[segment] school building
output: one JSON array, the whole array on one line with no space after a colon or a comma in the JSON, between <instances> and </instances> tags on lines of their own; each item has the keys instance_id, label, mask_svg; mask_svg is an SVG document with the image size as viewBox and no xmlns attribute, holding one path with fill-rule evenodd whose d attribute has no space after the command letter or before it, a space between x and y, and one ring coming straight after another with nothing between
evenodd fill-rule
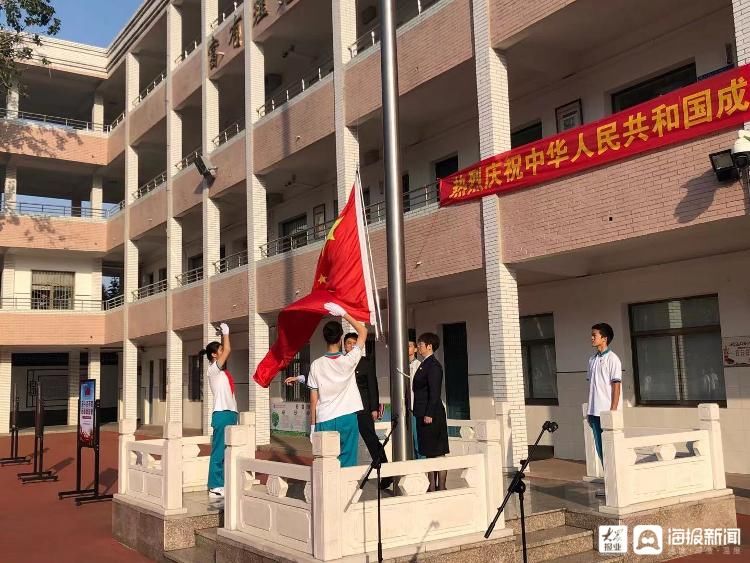
<instances>
[{"instance_id":1,"label":"school building","mask_svg":"<svg viewBox=\"0 0 750 563\"><path fill-rule=\"evenodd\" d=\"M376 277L384 307L386 275L378 1L374 0L145 0L107 49L47 37L41 50L50 65L34 60L24 67L21 84L0 95L0 164L4 186L0 224L0 433L8 430L12 396L20 397L21 424L31 425L36 382L41 382L49 424L75 424L78 382L81 377L96 378L105 421L136 417L145 426L181 420L184 428L209 430L212 399L197 352L215 336L214 323L228 322L234 350L228 366L237 382L239 407L256 413L257 444L267 443L283 411L307 400L305 390L275 381L267 391L252 383L251 374L273 340L278 311L307 292L323 241L359 172L364 186ZM750 362L742 360L750 335L750 231L748 184L741 180L718 181L708 155L731 148L740 124L518 190L441 207L436 181L487 157L591 123L748 63L750 56L750 0L402 0L397 3L402 166L409 327L417 333L434 330L443 340L438 355L446 370L444 389L449 418L494 419L496 402L511 404L514 457L520 459L546 419L558 421L560 430L543 438L559 458L584 458L581 405L586 401L591 324L604 321L615 327L613 350L622 358L625 425L676 429L695 424L698 403L719 403L727 472L750 473ZM387 349L383 342L372 342L383 403L388 403ZM290 374L303 373L324 347L317 335L288 368Z\"/></svg>"}]
</instances>

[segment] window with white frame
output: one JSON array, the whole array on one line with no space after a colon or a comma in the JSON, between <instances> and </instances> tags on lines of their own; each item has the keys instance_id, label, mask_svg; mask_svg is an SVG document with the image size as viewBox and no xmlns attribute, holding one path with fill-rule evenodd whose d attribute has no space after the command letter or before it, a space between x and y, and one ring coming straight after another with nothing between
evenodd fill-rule
<instances>
[{"instance_id":1,"label":"window with white frame","mask_svg":"<svg viewBox=\"0 0 750 563\"><path fill-rule=\"evenodd\" d=\"M558 405L556 375L557 377L554 325L554 319L552 314L544 314L521 317L520 324L525 399L527 404L537 404Z\"/></svg>"}]
</instances>

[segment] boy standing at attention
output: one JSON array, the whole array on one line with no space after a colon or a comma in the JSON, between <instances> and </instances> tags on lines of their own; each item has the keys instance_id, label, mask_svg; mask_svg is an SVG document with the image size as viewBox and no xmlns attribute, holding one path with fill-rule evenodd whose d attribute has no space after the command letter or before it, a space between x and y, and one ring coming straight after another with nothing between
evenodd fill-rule
<instances>
[{"instance_id":1,"label":"boy standing at attention","mask_svg":"<svg viewBox=\"0 0 750 563\"><path fill-rule=\"evenodd\" d=\"M590 385L588 400L588 406L587 419L593 433L597 453L603 465L602 431L600 413L608 410L613 411L622 410L621 397L621 388L622 370L620 358L609 348L614 337L613 327L606 323L599 323L592 326L591 333L591 343L595 350L588 363L588 378Z\"/></svg>"},{"instance_id":2,"label":"boy standing at attention","mask_svg":"<svg viewBox=\"0 0 750 563\"><path fill-rule=\"evenodd\" d=\"M326 354L312 362L307 383L310 389L311 417L311 434L315 431L338 431L340 438L340 454L338 458L342 467L349 467L357 465L357 455L359 431L357 413L363 409L363 405L356 381L355 371L366 346L367 330L364 324L354 319L340 306L334 303L327 303L323 306L331 315L343 317L356 331L358 339L347 356L341 353L341 340L344 332L340 322L330 321L322 329L327 348Z\"/></svg>"}]
</instances>

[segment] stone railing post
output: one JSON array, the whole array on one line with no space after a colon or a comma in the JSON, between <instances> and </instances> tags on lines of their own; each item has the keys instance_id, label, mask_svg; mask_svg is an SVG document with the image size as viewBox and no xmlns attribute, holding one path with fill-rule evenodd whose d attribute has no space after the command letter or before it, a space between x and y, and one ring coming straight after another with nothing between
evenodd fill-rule
<instances>
[{"instance_id":1,"label":"stone railing post","mask_svg":"<svg viewBox=\"0 0 750 563\"><path fill-rule=\"evenodd\" d=\"M255 431L256 421L256 416L254 412L241 412L239 418L239 425L250 429L244 455L251 458L256 458L256 435Z\"/></svg>"},{"instance_id":2,"label":"stone railing post","mask_svg":"<svg viewBox=\"0 0 750 563\"><path fill-rule=\"evenodd\" d=\"M726 488L726 479L724 467L724 460L720 421L720 410L718 404L700 404L698 407L700 423L699 429L708 431L709 439L710 457L713 479L713 489L722 489Z\"/></svg>"},{"instance_id":3,"label":"stone railing post","mask_svg":"<svg viewBox=\"0 0 750 563\"><path fill-rule=\"evenodd\" d=\"M178 421L167 422L164 431L164 451L162 459L163 499L165 511L174 511L182 509L183 478L182 431L182 422Z\"/></svg>"},{"instance_id":4,"label":"stone railing post","mask_svg":"<svg viewBox=\"0 0 750 563\"><path fill-rule=\"evenodd\" d=\"M127 494L128 488L128 470L130 462L130 458L127 447L130 442L135 441L136 420L132 419L123 419L119 421L119 437L118 444L119 448L118 467L118 493L122 495Z\"/></svg>"},{"instance_id":5,"label":"stone railing post","mask_svg":"<svg viewBox=\"0 0 750 563\"><path fill-rule=\"evenodd\" d=\"M582 421L585 453L586 469L586 473L584 477L584 481L602 481L604 474L602 464L597 453L592 430L588 422L588 403L582 404Z\"/></svg>"},{"instance_id":6,"label":"stone railing post","mask_svg":"<svg viewBox=\"0 0 750 563\"><path fill-rule=\"evenodd\" d=\"M487 522L491 521L503 499L503 489L502 440L501 428L499 420L482 420L477 422L475 429L479 450L484 456L486 488L487 516ZM496 530L505 528L504 515L501 515L496 526Z\"/></svg>"},{"instance_id":7,"label":"stone railing post","mask_svg":"<svg viewBox=\"0 0 750 563\"><path fill-rule=\"evenodd\" d=\"M342 505L340 499L340 464L337 458L340 452L339 432L313 432L312 437L313 458L312 475L312 502L313 524L313 554L315 558L325 561L342 558L341 536L343 532L341 528L342 522Z\"/></svg>"},{"instance_id":8,"label":"stone railing post","mask_svg":"<svg viewBox=\"0 0 750 563\"><path fill-rule=\"evenodd\" d=\"M503 473L514 473L517 469L514 464L513 457L511 421L510 415L511 411L511 407L510 403L504 402L495 402L495 409L496 418L499 423L500 440L501 450L501 462Z\"/></svg>"},{"instance_id":9,"label":"stone railing post","mask_svg":"<svg viewBox=\"0 0 750 563\"><path fill-rule=\"evenodd\" d=\"M605 495L606 493L606 506L618 508L630 505L630 493L627 483L627 472L631 471L631 467L635 462L635 452L627 450L624 435L624 423L622 411L602 411L600 415L603 432L602 440L603 446Z\"/></svg>"},{"instance_id":10,"label":"stone railing post","mask_svg":"<svg viewBox=\"0 0 750 563\"><path fill-rule=\"evenodd\" d=\"M243 489L242 476L237 463L241 457L255 457L254 440L255 436L254 413L241 413L240 425L225 427L225 440L226 446L224 466L225 484L225 496L224 527L228 530L236 530L239 518L240 497ZM242 415L252 414L252 424L242 424L250 419ZM248 452L252 450L252 456Z\"/></svg>"}]
</instances>

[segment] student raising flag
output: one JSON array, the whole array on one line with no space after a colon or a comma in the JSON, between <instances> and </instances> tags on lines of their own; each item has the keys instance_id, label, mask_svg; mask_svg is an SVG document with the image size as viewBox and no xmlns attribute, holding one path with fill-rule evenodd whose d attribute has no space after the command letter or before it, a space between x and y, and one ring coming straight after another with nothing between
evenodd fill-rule
<instances>
[{"instance_id":1,"label":"student raising flag","mask_svg":"<svg viewBox=\"0 0 750 563\"><path fill-rule=\"evenodd\" d=\"M375 325L375 307L373 301L373 288L367 244L360 181L356 181L352 190L347 203L329 231L319 258L310 294L291 304L280 312L277 323L277 339L257 368L253 378L261 387L268 387L273 378L288 365L301 348L308 342L323 316L327 314L324 304L331 302L343 307L354 319Z\"/></svg>"}]
</instances>

